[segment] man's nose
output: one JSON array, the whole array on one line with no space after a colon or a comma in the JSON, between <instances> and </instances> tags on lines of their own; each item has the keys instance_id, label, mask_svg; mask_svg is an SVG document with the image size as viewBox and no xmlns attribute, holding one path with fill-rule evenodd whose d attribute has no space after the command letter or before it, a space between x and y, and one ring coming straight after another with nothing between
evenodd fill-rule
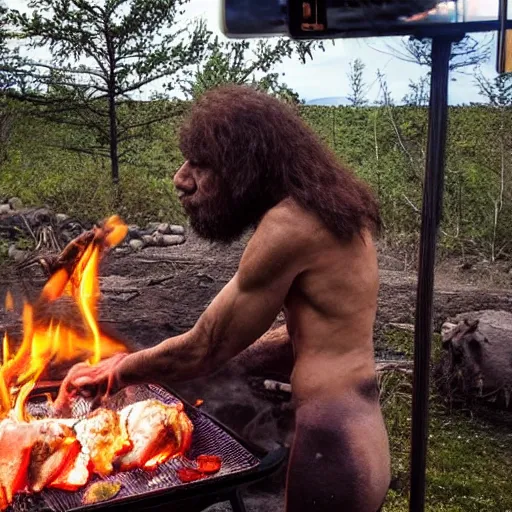
<instances>
[{"instance_id":1,"label":"man's nose","mask_svg":"<svg viewBox=\"0 0 512 512\"><path fill-rule=\"evenodd\" d=\"M176 188L184 191L188 193L193 192L195 188L195 182L192 175L188 162L185 162L176 173L173 180Z\"/></svg>"}]
</instances>

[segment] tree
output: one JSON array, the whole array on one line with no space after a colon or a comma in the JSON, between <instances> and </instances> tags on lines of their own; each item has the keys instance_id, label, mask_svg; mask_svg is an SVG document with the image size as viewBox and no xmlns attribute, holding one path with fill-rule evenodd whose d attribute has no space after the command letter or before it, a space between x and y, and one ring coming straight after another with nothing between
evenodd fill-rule
<instances>
[{"instance_id":1,"label":"tree","mask_svg":"<svg viewBox=\"0 0 512 512\"><path fill-rule=\"evenodd\" d=\"M465 36L462 40L452 45L452 50L450 58L450 71L459 71L464 68L476 66L486 61L490 58L491 50L491 41L487 39L480 41L471 36ZM431 57L432 43L431 39L417 39L412 37L402 39L400 43L396 46L389 45L389 53L398 58L404 61L419 64L419 65L431 67L432 61Z\"/></svg>"},{"instance_id":2,"label":"tree","mask_svg":"<svg viewBox=\"0 0 512 512\"><path fill-rule=\"evenodd\" d=\"M429 105L430 93L430 74L422 76L416 81L410 80L408 86L409 92L403 97L403 101L406 105L411 106L417 106L424 107Z\"/></svg>"},{"instance_id":3,"label":"tree","mask_svg":"<svg viewBox=\"0 0 512 512\"><path fill-rule=\"evenodd\" d=\"M10 39L12 39L15 35L10 26L10 11L0 0L0 94L13 87L16 83L15 62L17 58L17 51L10 48L8 44Z\"/></svg>"},{"instance_id":4,"label":"tree","mask_svg":"<svg viewBox=\"0 0 512 512\"><path fill-rule=\"evenodd\" d=\"M148 127L170 115L162 103L147 109L139 108L132 95L158 80L165 91L173 90L183 70L201 60L209 35L202 21L192 27L176 28L177 17L183 13L182 7L189 0L33 0L28 4L32 11L30 15L14 11L14 16L20 30L28 40L30 48L48 47L52 54L51 63L31 62L24 66L24 75L33 88L18 96L43 108L44 114L53 120L84 127L95 135L93 140L84 139L83 144L71 149L110 157L111 174L114 185L119 183L120 145L141 136Z\"/></svg>"},{"instance_id":5,"label":"tree","mask_svg":"<svg viewBox=\"0 0 512 512\"><path fill-rule=\"evenodd\" d=\"M194 99L210 89L227 83L240 84L250 84L264 91L295 103L299 102L298 95L279 79L285 74L271 71L286 58L297 56L304 63L308 57L312 58L312 49L314 45L323 49L322 44L307 42L296 42L283 38L278 39L274 44L266 40L261 40L255 43L244 40L222 42L216 36L208 45L206 57L182 88L187 97Z\"/></svg>"},{"instance_id":6,"label":"tree","mask_svg":"<svg viewBox=\"0 0 512 512\"><path fill-rule=\"evenodd\" d=\"M490 105L502 108L512 106L512 74L509 73L499 74L492 79L487 78L480 70L475 75L475 81L481 95L485 97Z\"/></svg>"},{"instance_id":7,"label":"tree","mask_svg":"<svg viewBox=\"0 0 512 512\"><path fill-rule=\"evenodd\" d=\"M7 147L12 129L14 117L14 113L5 95L5 92L11 90L18 82L16 73L18 57L17 52L9 47L8 42L14 35L11 31L10 27L9 10L0 0L0 163L3 163L7 154Z\"/></svg>"},{"instance_id":8,"label":"tree","mask_svg":"<svg viewBox=\"0 0 512 512\"><path fill-rule=\"evenodd\" d=\"M452 45L449 67L451 72L463 72L463 68L473 67L477 66L489 60L491 52L490 41L486 39L480 41L470 36L466 36L460 41ZM406 39L402 39L398 45L388 45L389 51L385 52L390 54L404 61L431 68L432 61L431 57L432 43L431 39L417 39L412 36ZM429 102L430 92L430 70L417 81L409 81L409 91L403 98L403 102L410 106L427 106Z\"/></svg>"},{"instance_id":9,"label":"tree","mask_svg":"<svg viewBox=\"0 0 512 512\"><path fill-rule=\"evenodd\" d=\"M365 106L368 102L366 97L368 88L364 80L364 75L365 65L361 59L357 58L349 63L350 71L348 74L350 93L347 97L347 99L353 107L358 107Z\"/></svg>"},{"instance_id":10,"label":"tree","mask_svg":"<svg viewBox=\"0 0 512 512\"><path fill-rule=\"evenodd\" d=\"M494 158L490 163L491 170L497 175L495 196L491 198L493 204L492 231L490 242L490 257L493 262L500 256L508 241L502 247L498 247L499 234L504 206L510 204L512 193L510 153L512 146L510 115L510 107L512 107L512 74L508 73L496 75L492 80L488 78L479 70L475 75L475 80L480 94L486 98L491 107L498 110L499 116L499 125L493 134L499 142L499 148L497 162Z\"/></svg>"}]
</instances>

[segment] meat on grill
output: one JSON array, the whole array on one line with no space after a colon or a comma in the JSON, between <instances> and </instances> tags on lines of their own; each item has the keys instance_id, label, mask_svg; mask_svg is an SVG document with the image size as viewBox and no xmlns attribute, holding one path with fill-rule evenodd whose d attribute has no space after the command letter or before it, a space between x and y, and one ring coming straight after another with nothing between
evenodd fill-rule
<instances>
[{"instance_id":1,"label":"meat on grill","mask_svg":"<svg viewBox=\"0 0 512 512\"><path fill-rule=\"evenodd\" d=\"M157 400L146 400L129 405L120 411L121 423L125 424L130 439L133 444L132 449L120 457L117 462L122 471L138 468L151 469L173 457L185 453L189 449L192 439L193 425L185 412L181 403L172 406L166 405Z\"/></svg>"},{"instance_id":2,"label":"meat on grill","mask_svg":"<svg viewBox=\"0 0 512 512\"><path fill-rule=\"evenodd\" d=\"M102 476L109 476L113 471L113 463L117 456L131 449L132 444L129 438L124 423L117 412L106 408L100 408L89 414L86 418L75 425L76 435L82 446L82 451L89 455L92 472Z\"/></svg>"},{"instance_id":3,"label":"meat on grill","mask_svg":"<svg viewBox=\"0 0 512 512\"><path fill-rule=\"evenodd\" d=\"M35 421L28 423L22 423L9 419L5 419L0 422L0 510L7 508L16 493L24 489L34 492L40 491L52 481L70 461L77 457L80 451L80 444L76 439L73 431L68 427L56 421Z\"/></svg>"},{"instance_id":4,"label":"meat on grill","mask_svg":"<svg viewBox=\"0 0 512 512\"><path fill-rule=\"evenodd\" d=\"M167 405L157 400L147 400L127 406L119 412L104 408L98 409L82 420L66 419L50 419L19 422L9 418L0 421L0 510L5 510L12 501L14 495L20 491L38 492L47 487L75 491L86 485L92 473L104 476L111 474L116 469L124 471L136 468L152 469L170 458L184 453L189 449L192 439L193 425L185 412L182 404Z\"/></svg>"}]
</instances>

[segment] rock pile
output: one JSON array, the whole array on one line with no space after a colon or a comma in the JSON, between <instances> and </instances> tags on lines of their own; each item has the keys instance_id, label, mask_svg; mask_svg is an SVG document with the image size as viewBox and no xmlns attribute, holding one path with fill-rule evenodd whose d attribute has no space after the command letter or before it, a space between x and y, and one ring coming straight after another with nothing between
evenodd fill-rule
<instances>
[{"instance_id":1,"label":"rock pile","mask_svg":"<svg viewBox=\"0 0 512 512\"><path fill-rule=\"evenodd\" d=\"M124 243L129 245L132 250L137 251L149 246L162 247L177 245L181 244L185 242L185 230L183 226L166 223L160 223L152 222L147 225L145 229L141 229L138 225L130 225L128 233Z\"/></svg>"},{"instance_id":2,"label":"rock pile","mask_svg":"<svg viewBox=\"0 0 512 512\"><path fill-rule=\"evenodd\" d=\"M22 201L14 196L0 205L0 240L6 241L8 245L8 255L18 263L22 261L32 253L39 251L51 251L59 252L72 240L84 232L92 228L94 224L81 222L63 213L56 213L47 208L24 208ZM150 222L144 227L130 224L128 234L117 250L124 251L139 251L147 247L166 247L185 243L185 230L184 226L161 222Z\"/></svg>"}]
</instances>

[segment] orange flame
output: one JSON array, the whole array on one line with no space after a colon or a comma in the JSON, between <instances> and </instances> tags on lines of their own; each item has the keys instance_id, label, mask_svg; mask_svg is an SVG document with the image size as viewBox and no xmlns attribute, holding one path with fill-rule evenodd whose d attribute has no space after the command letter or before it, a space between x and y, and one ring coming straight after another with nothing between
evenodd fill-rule
<instances>
[{"instance_id":1,"label":"orange flame","mask_svg":"<svg viewBox=\"0 0 512 512\"><path fill-rule=\"evenodd\" d=\"M3 359L0 368L0 419L13 411L16 418L22 421L29 420L24 412L26 399L49 364L69 361L84 360L92 365L96 364L102 359L127 350L125 346L102 333L98 324L97 306L100 294L98 270L103 251L120 243L126 235L128 228L116 215L105 221L101 228L95 228L93 239L85 248L70 274L66 267L61 268L50 277L43 289L39 301L44 302L52 302L63 296L68 296L77 304L83 321L85 333L81 333L63 323L51 319L45 326L34 323L34 310L30 304L24 303L22 320L23 326L23 340L17 352L11 355L11 343L6 333L3 340ZM10 293L6 299L6 308L13 305L12 297Z\"/></svg>"}]
</instances>

